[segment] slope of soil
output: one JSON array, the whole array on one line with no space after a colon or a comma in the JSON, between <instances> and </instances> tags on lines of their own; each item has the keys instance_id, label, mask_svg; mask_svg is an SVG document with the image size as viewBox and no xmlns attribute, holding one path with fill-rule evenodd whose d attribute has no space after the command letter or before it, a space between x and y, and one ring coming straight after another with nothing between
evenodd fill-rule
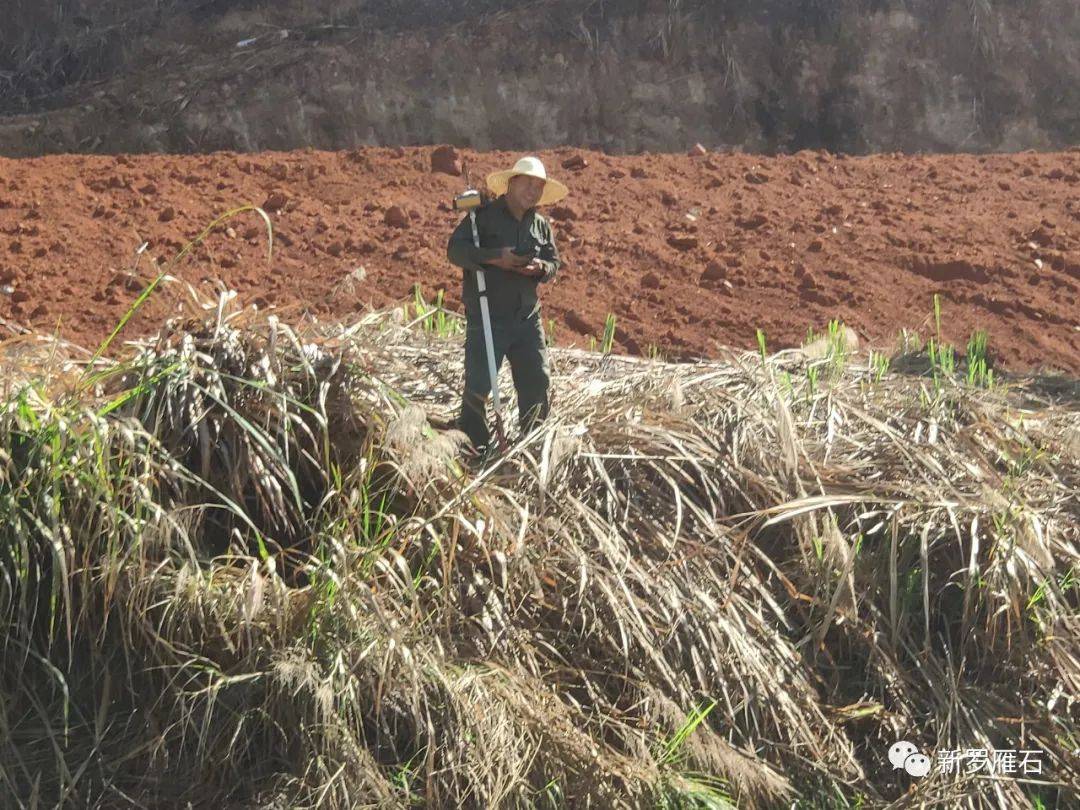
<instances>
[{"instance_id":1,"label":"slope of soil","mask_svg":"<svg viewBox=\"0 0 1080 810\"><path fill-rule=\"evenodd\" d=\"M927 0L634 0L414 0L177 0L44 3L17 0L0 28L0 154L19 157L72 152L203 153L215 150L258 151L450 142L482 150L552 148L568 144L618 153L677 152L696 140L718 149L736 145L755 153L790 153L807 147L862 154L889 152L1006 152L1062 149L1080 141L1080 6L1073 0L984 0L950 3Z\"/></svg>"},{"instance_id":2,"label":"slope of soil","mask_svg":"<svg viewBox=\"0 0 1080 810\"><path fill-rule=\"evenodd\" d=\"M744 154L612 156L583 150L559 149L540 153L547 166L573 189L567 203L549 211L566 262L557 280L544 290L545 317L556 321L556 342L582 345L601 332L608 311L618 316L617 349L645 353L651 346L675 356L716 356L721 345L752 346L756 328L766 331L770 349L794 345L832 318L841 318L871 343L891 349L902 326L929 332L932 295L941 293L945 337L961 345L976 327L989 330L992 351L1007 366L1080 370L1080 153L845 158L818 151L768 158ZM171 270L174 275L197 285L218 278L256 305L305 310L324 320L408 297L417 282L428 297L445 287L451 308L459 307L460 272L445 261L445 242L458 217L448 204L463 178L431 172L431 148L369 148L343 152L113 156L57 156L0 162L0 318L92 342L106 336L156 270L218 215L247 202L272 209L276 250L267 262L265 231L254 213L232 221ZM513 163L515 153L467 153L475 179ZM129 324L133 333L149 328L171 305L166 291ZM579 168L560 168L576 156Z\"/></svg>"}]
</instances>

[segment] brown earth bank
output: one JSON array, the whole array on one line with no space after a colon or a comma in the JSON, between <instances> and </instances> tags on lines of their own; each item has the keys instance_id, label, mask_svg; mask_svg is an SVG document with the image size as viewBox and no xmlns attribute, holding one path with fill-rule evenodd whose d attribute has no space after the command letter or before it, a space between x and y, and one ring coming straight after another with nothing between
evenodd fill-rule
<instances>
[{"instance_id":1,"label":"brown earth bank","mask_svg":"<svg viewBox=\"0 0 1080 810\"><path fill-rule=\"evenodd\" d=\"M976 153L1059 150L1080 142L1080 5L1074 0L608 0L147 0L8 0L0 33L0 155L28 157L52 153L194 153L410 145L450 142L480 150L585 147L612 153L679 152L688 142L768 154L820 148L855 154L892 152Z\"/></svg>"},{"instance_id":2,"label":"brown earth bank","mask_svg":"<svg viewBox=\"0 0 1080 810\"><path fill-rule=\"evenodd\" d=\"M716 356L723 345L751 348L758 328L765 330L770 349L799 345L808 331L839 317L872 345L893 349L901 327L930 333L933 294L941 293L944 336L961 347L975 328L988 330L992 354L1006 367L1080 372L1080 148L1062 153L844 157L816 151L772 158L736 153L612 155L570 148L539 152L550 172L571 186L571 197L548 210L565 263L557 279L543 289L544 315L555 322L556 343L584 345L602 334L607 312L617 317L616 350L645 354L653 347L673 357ZM155 272L223 211L248 203L265 207L275 227L274 254L267 261L265 228L256 214L246 213L222 226L169 272L198 286L219 279L252 304L325 319L341 319L407 299L417 283L428 298L445 288L450 308L460 309L460 272L445 260L446 239L460 217L448 204L464 178L432 170L433 147L367 148L343 152L301 151L251 154L56 156L0 162L0 318L90 344L110 332ZM124 335L152 330L176 305L174 287L155 295L125 329ZM465 151L475 181L514 162L518 153Z\"/></svg>"}]
</instances>

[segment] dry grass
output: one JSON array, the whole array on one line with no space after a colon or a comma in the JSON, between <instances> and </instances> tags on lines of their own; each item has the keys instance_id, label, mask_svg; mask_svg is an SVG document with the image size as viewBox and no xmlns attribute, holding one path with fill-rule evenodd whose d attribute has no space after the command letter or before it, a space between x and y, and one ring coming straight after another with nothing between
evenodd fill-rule
<instances>
[{"instance_id":1,"label":"dry grass","mask_svg":"<svg viewBox=\"0 0 1080 810\"><path fill-rule=\"evenodd\" d=\"M1038 795L1047 807L1076 793L1080 629L1076 617L1080 474L1080 428L1075 381L1051 391L1029 380L988 391L854 368L836 369L811 392L798 360L740 355L727 362L679 365L557 350L554 418L485 471L467 473L455 462L456 438L430 427L456 405L460 344L374 314L349 327L301 333L222 299L139 346L120 364L27 336L2 344L6 406L0 414L0 604L5 622L0 709L0 785L14 807L525 807L747 807L1022 806ZM917 782L889 768L884 752L899 738L931 751L957 747L1042 749L1042 784L934 775Z\"/></svg>"}]
</instances>

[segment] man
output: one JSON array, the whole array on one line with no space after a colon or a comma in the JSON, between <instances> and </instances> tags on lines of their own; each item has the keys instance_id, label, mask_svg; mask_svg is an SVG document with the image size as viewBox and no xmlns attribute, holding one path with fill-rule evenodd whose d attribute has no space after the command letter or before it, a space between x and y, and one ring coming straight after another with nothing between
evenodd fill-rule
<instances>
[{"instance_id":1,"label":"man","mask_svg":"<svg viewBox=\"0 0 1080 810\"><path fill-rule=\"evenodd\" d=\"M496 370L508 358L518 399L520 429L525 434L548 415L549 363L536 286L554 278L561 264L549 222L535 211L537 206L553 203L565 197L569 190L557 181L548 179L542 162L536 157L522 157L511 170L492 173L487 179L488 187L496 197L475 212L480 247L476 248L468 215L462 220L449 239L447 254L449 261L463 269L463 302L466 310L465 369L464 391L458 424L479 454L487 450L490 440L485 411L491 388L476 274L476 270L484 270L491 324Z\"/></svg>"}]
</instances>

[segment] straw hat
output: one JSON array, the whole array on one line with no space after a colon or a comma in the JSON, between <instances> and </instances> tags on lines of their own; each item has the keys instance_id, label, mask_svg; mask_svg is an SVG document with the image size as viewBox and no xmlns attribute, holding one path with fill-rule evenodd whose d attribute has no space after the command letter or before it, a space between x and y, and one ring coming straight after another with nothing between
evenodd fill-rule
<instances>
[{"instance_id":1,"label":"straw hat","mask_svg":"<svg viewBox=\"0 0 1080 810\"><path fill-rule=\"evenodd\" d=\"M534 177L545 181L545 188L537 205L544 205L556 202L564 198L569 193L569 189L559 181L548 178L543 164L537 157L529 156L519 159L512 169L491 173L487 178L488 187L494 194L499 195L506 193L511 178L520 175Z\"/></svg>"}]
</instances>

